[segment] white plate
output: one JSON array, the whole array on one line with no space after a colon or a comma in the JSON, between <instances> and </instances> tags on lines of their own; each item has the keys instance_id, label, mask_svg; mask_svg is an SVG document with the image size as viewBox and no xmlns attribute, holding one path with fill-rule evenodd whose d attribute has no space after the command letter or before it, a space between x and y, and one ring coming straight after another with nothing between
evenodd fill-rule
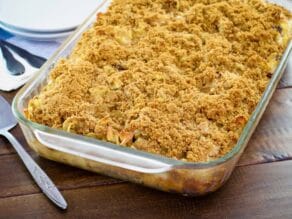
<instances>
[{"instance_id":1,"label":"white plate","mask_svg":"<svg viewBox=\"0 0 292 219\"><path fill-rule=\"evenodd\" d=\"M3 24L13 26L16 30L16 28L23 31L46 32L55 32L67 30L71 30L75 28L82 23L89 14L94 11L101 1L102 0L0 0L0 20Z\"/></svg>"},{"instance_id":2,"label":"white plate","mask_svg":"<svg viewBox=\"0 0 292 219\"><path fill-rule=\"evenodd\" d=\"M5 25L0 22L0 28L1 28L17 36L18 36L29 39L41 41L48 41L55 40L59 39L64 38L71 34L73 31L61 32L45 33L29 32L23 31L16 29L10 27Z\"/></svg>"}]
</instances>

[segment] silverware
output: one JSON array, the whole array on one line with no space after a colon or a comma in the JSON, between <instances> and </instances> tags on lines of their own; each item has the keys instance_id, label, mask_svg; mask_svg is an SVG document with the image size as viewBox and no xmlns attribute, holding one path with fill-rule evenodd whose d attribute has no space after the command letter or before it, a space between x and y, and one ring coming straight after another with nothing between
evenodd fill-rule
<instances>
[{"instance_id":1,"label":"silverware","mask_svg":"<svg viewBox=\"0 0 292 219\"><path fill-rule=\"evenodd\" d=\"M12 50L21 57L25 59L30 65L36 68L40 68L46 61L46 59L42 57L35 55L24 49L14 45L6 41L2 40L0 40L0 45L1 43L6 46Z\"/></svg>"},{"instance_id":2,"label":"silverware","mask_svg":"<svg viewBox=\"0 0 292 219\"><path fill-rule=\"evenodd\" d=\"M2 53L4 60L5 58L7 68L9 72L13 75L20 75L24 73L25 72L25 68L20 62L16 60L10 51L6 48L4 44L0 41L0 46Z\"/></svg>"},{"instance_id":3,"label":"silverware","mask_svg":"<svg viewBox=\"0 0 292 219\"><path fill-rule=\"evenodd\" d=\"M8 102L0 95L0 135L6 137L14 148L20 157L36 183L41 189L44 194L54 203L59 207L63 209L67 209L67 204L65 200L62 195L54 184L46 174L30 156L24 149L21 145L14 137L9 131L11 129L16 126L17 122L14 117L10 106Z\"/></svg>"}]
</instances>

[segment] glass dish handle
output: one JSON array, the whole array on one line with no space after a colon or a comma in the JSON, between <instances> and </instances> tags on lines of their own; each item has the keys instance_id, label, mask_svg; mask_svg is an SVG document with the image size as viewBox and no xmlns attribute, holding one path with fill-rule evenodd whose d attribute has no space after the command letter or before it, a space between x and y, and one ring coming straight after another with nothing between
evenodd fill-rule
<instances>
[{"instance_id":1,"label":"glass dish handle","mask_svg":"<svg viewBox=\"0 0 292 219\"><path fill-rule=\"evenodd\" d=\"M45 146L52 149L91 160L101 163L125 169L142 173L160 173L165 172L171 169L173 165L159 161L149 158L139 156L132 153L124 152L120 150L115 150L111 144L104 142L100 142L100 144L94 142L90 143L64 136L49 133L37 130L34 130L34 133L38 141Z\"/></svg>"}]
</instances>

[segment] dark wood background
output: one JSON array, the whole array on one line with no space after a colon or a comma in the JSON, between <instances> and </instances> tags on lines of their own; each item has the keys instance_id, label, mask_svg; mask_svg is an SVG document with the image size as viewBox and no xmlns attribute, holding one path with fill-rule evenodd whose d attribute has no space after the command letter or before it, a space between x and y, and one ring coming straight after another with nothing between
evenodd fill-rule
<instances>
[{"instance_id":1,"label":"dark wood background","mask_svg":"<svg viewBox=\"0 0 292 219\"><path fill-rule=\"evenodd\" d=\"M129 218L256 218L292 218L292 77L292 72L286 72L279 85L262 119L237 167L228 182L216 192L207 196L196 198L184 197L179 195L162 192L116 179L111 178L50 161L41 158L29 148L19 127L14 128L12 132L53 180L62 192L68 202L69 206L66 211L59 210L45 198L33 181L20 160L10 145L4 138L0 137L0 218ZM13 99L15 92L0 92L9 102Z\"/></svg>"}]
</instances>

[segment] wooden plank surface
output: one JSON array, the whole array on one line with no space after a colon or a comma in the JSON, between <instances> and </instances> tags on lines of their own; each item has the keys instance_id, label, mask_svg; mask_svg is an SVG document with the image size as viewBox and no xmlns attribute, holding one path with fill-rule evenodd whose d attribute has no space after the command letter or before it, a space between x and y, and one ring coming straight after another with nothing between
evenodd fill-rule
<instances>
[{"instance_id":1,"label":"wooden plank surface","mask_svg":"<svg viewBox=\"0 0 292 219\"><path fill-rule=\"evenodd\" d=\"M65 212L58 211L40 192L39 188L35 185L14 151L6 140L0 137L0 218L30 218L35 217L39 218L66 217L87 217L95 218L99 216L103 218L115 217L120 218L142 217L148 218L158 215L167 218L190 218L202 216L215 218L229 216L236 216L240 215L244 218L250 218L254 216L268 215L272 218L283 217L291 218L292 212L290 207L292 203L291 176L292 161L284 161L292 158L292 90L292 75L286 73L276 92L246 150L235 172L226 186L214 194L203 198L187 198L157 191L108 177L85 171L46 160L37 156L27 145L19 127L14 128L12 132L17 138L30 152L33 157L48 174L63 192L69 203L69 210ZM0 92L10 103L16 92L5 93ZM283 162L266 163L283 160ZM275 211L274 207L280 209L280 211ZM253 164L265 163L260 165Z\"/></svg>"},{"instance_id":2,"label":"wooden plank surface","mask_svg":"<svg viewBox=\"0 0 292 219\"><path fill-rule=\"evenodd\" d=\"M121 183L124 181L116 179L93 173L76 168L54 162L45 159L38 156L34 153L32 153L32 156L36 161L51 178L60 190L97 186L106 185ZM7 197L32 194L41 192L39 188L34 182L24 166L16 155L5 155L0 158L0 199Z\"/></svg>"},{"instance_id":3,"label":"wooden plank surface","mask_svg":"<svg viewBox=\"0 0 292 219\"><path fill-rule=\"evenodd\" d=\"M292 89L281 89L276 91L272 101L250 142L249 146L243 155L239 165L248 165L288 159L292 158L292 113L291 109L292 99ZM12 153L11 146L2 138L0 138L4 144L0 144L1 151L0 162L1 166L0 171L0 198L26 195L40 193L39 189L34 183L29 174L28 174L18 156ZM33 157L47 173L61 190L70 190L74 189L121 183L122 181L82 170L53 162L39 157L31 151ZM27 146L19 128L12 131L22 143Z\"/></svg>"},{"instance_id":4,"label":"wooden plank surface","mask_svg":"<svg viewBox=\"0 0 292 219\"><path fill-rule=\"evenodd\" d=\"M20 196L9 197L0 199L0 218L99 218L154 218L159 215L159 218L258 218L266 217L275 218L291 218L292 212L292 170L292 161L280 162L250 166L238 167L229 181L218 191L210 195L199 198L184 197L179 195L165 193L140 186L128 183L105 186L100 186L88 187L80 189L71 189L62 191L69 203L69 209L65 212L58 211L53 205L49 204L45 197L41 194L35 194Z\"/></svg>"},{"instance_id":5,"label":"wooden plank surface","mask_svg":"<svg viewBox=\"0 0 292 219\"><path fill-rule=\"evenodd\" d=\"M292 95L292 91L291 87L286 89L278 89L275 93L263 116L246 149L238 165L246 165L283 160L292 159Z\"/></svg>"},{"instance_id":6,"label":"wooden plank surface","mask_svg":"<svg viewBox=\"0 0 292 219\"><path fill-rule=\"evenodd\" d=\"M290 159L292 158L292 112L291 108L292 104L292 89L278 89L275 94L249 144L239 163L240 166ZM0 137L0 161L2 168L0 170L0 198L17 195L24 195L39 192L39 188L34 184L30 176L26 171L22 163L10 145L4 138ZM50 161L44 159L37 156L27 145L19 127L12 131L17 138L30 152L34 158L40 165L56 183L59 188L64 189L74 189L82 187L117 183L121 182L118 180L70 167ZM14 174L10 174L12 169Z\"/></svg>"}]
</instances>

